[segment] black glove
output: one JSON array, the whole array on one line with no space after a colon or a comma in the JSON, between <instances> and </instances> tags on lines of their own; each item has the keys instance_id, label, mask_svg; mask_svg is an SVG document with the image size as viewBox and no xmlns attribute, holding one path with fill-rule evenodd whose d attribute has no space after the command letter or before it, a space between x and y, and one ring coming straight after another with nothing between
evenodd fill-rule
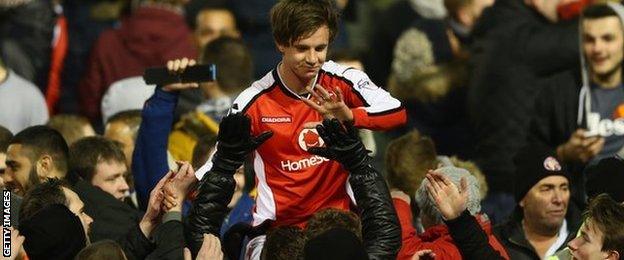
<instances>
[{"instance_id":1,"label":"black glove","mask_svg":"<svg viewBox=\"0 0 624 260\"><path fill-rule=\"evenodd\" d=\"M241 113L227 115L221 122L217 138L217 150L212 160L213 164L212 171L224 174L234 174L237 169L243 164L247 155L259 146L273 135L273 131L267 131L255 137L251 137L251 120L245 115Z\"/></svg>"},{"instance_id":2,"label":"black glove","mask_svg":"<svg viewBox=\"0 0 624 260\"><path fill-rule=\"evenodd\" d=\"M348 122L343 125L336 119L325 119L322 125L316 126L319 136L325 141L325 147L313 147L309 148L309 152L326 158L338 161L348 170L352 173L357 173L362 167L366 167L369 163L370 157L368 156L368 152L361 141L357 130L352 123Z\"/></svg>"}]
</instances>

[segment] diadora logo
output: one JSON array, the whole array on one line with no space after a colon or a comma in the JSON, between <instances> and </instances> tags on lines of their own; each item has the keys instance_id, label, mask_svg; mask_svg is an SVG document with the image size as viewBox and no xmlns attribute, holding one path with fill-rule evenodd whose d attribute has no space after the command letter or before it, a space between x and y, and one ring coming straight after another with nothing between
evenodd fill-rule
<instances>
[{"instance_id":1,"label":"diadora logo","mask_svg":"<svg viewBox=\"0 0 624 260\"><path fill-rule=\"evenodd\" d=\"M320 137L316 129L303 129L300 133L298 138L298 142L300 146L303 150L308 151L308 148L313 147L321 147L324 145L324 141Z\"/></svg>"},{"instance_id":2,"label":"diadora logo","mask_svg":"<svg viewBox=\"0 0 624 260\"><path fill-rule=\"evenodd\" d=\"M288 116L267 117L262 116L261 121L263 123L291 123L292 121L292 117Z\"/></svg>"}]
</instances>

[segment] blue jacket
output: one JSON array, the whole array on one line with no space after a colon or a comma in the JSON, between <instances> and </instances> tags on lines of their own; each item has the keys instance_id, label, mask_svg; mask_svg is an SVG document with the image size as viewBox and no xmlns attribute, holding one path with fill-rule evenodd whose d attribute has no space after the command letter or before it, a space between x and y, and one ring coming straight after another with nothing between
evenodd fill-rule
<instances>
[{"instance_id":1,"label":"blue jacket","mask_svg":"<svg viewBox=\"0 0 624 260\"><path fill-rule=\"evenodd\" d=\"M140 209L145 210L148 203L150 191L155 187L158 182L169 170L167 159L168 136L172 129L174 118L174 110L176 106L178 98L178 93L167 92L157 87L154 94L145 102L142 112L142 122L138 134L133 155L132 171L134 178L136 192Z\"/></svg>"}]
</instances>

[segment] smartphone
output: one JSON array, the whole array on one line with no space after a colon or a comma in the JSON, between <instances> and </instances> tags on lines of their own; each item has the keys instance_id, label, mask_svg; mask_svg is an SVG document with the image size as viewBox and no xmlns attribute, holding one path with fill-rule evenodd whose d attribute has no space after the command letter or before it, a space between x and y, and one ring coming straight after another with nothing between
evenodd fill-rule
<instances>
[{"instance_id":1,"label":"smartphone","mask_svg":"<svg viewBox=\"0 0 624 260\"><path fill-rule=\"evenodd\" d=\"M216 64L202 64L204 65L199 65L188 67L181 74L175 74L169 73L167 67L155 67L147 68L144 72L143 78L146 84L162 86L174 83L195 83L215 81L216 79Z\"/></svg>"}]
</instances>

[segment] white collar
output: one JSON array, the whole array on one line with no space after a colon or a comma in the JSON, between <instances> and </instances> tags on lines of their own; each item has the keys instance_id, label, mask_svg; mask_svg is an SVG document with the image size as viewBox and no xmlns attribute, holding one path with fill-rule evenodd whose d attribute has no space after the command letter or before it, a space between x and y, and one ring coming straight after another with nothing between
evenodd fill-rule
<instances>
[{"instance_id":1,"label":"white collar","mask_svg":"<svg viewBox=\"0 0 624 260\"><path fill-rule=\"evenodd\" d=\"M569 234L569 232L567 228L567 221L564 219L562 224L558 233L558 236L556 240L546 252L542 259L544 259L555 254L560 247L565 243Z\"/></svg>"}]
</instances>

